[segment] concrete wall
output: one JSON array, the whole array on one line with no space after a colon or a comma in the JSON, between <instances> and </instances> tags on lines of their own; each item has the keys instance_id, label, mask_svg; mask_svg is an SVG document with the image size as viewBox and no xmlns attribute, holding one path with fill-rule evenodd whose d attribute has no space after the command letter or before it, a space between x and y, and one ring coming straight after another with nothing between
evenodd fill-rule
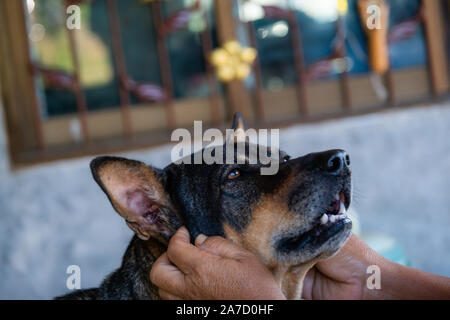
<instances>
[{"instance_id":1,"label":"concrete wall","mask_svg":"<svg viewBox=\"0 0 450 320\"><path fill-rule=\"evenodd\" d=\"M333 148L344 148L351 154L355 187L354 206L360 214L363 230L367 232L380 232L393 236L405 247L408 256L415 267L450 277L450 190L450 103L445 104L377 114L311 125L296 126L281 131L281 147L293 156ZM111 271L118 266L125 249L132 234L111 207L105 196L91 178L88 165L90 158L56 162L10 173L6 155L7 151L3 123L0 119L0 298L49 298L65 292L66 267L73 264L80 265L82 272L82 287L96 286ZM129 153L124 156L141 160L156 166L163 166L170 161L170 145L141 152Z\"/></svg>"}]
</instances>

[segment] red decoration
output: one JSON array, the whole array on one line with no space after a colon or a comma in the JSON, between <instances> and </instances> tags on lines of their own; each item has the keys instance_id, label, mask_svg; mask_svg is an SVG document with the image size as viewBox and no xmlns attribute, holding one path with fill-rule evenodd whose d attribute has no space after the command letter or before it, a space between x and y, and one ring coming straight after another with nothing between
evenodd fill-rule
<instances>
[{"instance_id":1,"label":"red decoration","mask_svg":"<svg viewBox=\"0 0 450 320\"><path fill-rule=\"evenodd\" d=\"M58 89L72 91L76 90L76 82L74 78L69 74L63 71L44 68L36 65L32 65L32 69L33 73L39 73L42 77L46 88Z\"/></svg>"},{"instance_id":2,"label":"red decoration","mask_svg":"<svg viewBox=\"0 0 450 320\"><path fill-rule=\"evenodd\" d=\"M157 101L158 102L166 100L166 95L163 89L159 86L155 84L151 83L138 83L133 80L128 78L121 82L121 85L127 90L131 92L139 101L144 102L153 102Z\"/></svg>"}]
</instances>

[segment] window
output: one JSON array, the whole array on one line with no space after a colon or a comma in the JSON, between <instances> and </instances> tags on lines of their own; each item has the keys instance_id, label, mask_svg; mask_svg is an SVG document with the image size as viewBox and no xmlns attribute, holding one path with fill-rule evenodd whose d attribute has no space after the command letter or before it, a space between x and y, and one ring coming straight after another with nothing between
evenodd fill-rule
<instances>
[{"instance_id":1,"label":"window","mask_svg":"<svg viewBox=\"0 0 450 320\"><path fill-rule=\"evenodd\" d=\"M126 149L144 147L169 141L171 129L179 127L191 128L194 120L203 120L206 125L223 128L235 111L242 111L253 125L266 127L357 114L430 99L448 93L447 49L444 43L448 15L444 9L448 1L390 0L388 54L391 66L384 76L376 76L368 64L367 38L358 11L358 0L348 0L345 14L339 13L337 0L233 0L229 1L211 0L92 0L23 0L0 2L0 17L6 26L0 31L2 96L6 113L12 163L18 165L87 154L115 152ZM209 58L212 50L233 39L258 50L257 60L253 65L252 74L243 81L219 82ZM66 26L67 20L77 14L71 5L79 7L81 29L70 30Z\"/></svg>"},{"instance_id":2,"label":"window","mask_svg":"<svg viewBox=\"0 0 450 320\"><path fill-rule=\"evenodd\" d=\"M337 9L338 1L330 0L304 1L300 0L282 1L259 0L249 1L241 0L235 13L248 22L248 32L242 32L241 36L259 49L259 59L257 67L260 71L254 83L248 83L249 88L255 86L259 94L260 109L264 109L264 117L285 119L294 115L295 111L305 114L318 116L339 114L343 111L352 112L368 110L384 105L395 105L415 102L428 99L436 93L436 88L431 88L429 78L432 71L431 65L445 63L445 61L437 62L436 56L428 57L428 46L433 39L427 33L431 34L432 23L427 21L425 12L433 9L422 1L389 0L389 41L388 53L391 67L385 77L377 77L370 69L368 61L367 37L364 31L359 13L357 0L349 0L346 14L340 17ZM444 83L444 91L448 91L448 76ZM286 109L280 109L280 100L286 104ZM277 110L266 107L274 104L278 105Z\"/></svg>"}]
</instances>

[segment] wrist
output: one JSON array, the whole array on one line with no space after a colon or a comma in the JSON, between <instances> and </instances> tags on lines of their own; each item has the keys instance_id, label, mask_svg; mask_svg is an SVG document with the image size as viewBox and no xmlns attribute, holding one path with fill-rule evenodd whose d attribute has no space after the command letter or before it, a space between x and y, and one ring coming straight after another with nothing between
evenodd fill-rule
<instances>
[{"instance_id":1,"label":"wrist","mask_svg":"<svg viewBox=\"0 0 450 320\"><path fill-rule=\"evenodd\" d=\"M367 264L367 268L370 266L377 266L379 269L375 272L379 272L378 276L380 277L379 280L380 288L374 288L369 286L369 277L376 274L366 273L366 275L363 284L363 300L376 300L383 299L383 300L395 298L395 291L396 281L400 273L401 275L401 268L402 266L387 259L377 254L376 259L371 260L369 264Z\"/></svg>"},{"instance_id":2,"label":"wrist","mask_svg":"<svg viewBox=\"0 0 450 320\"><path fill-rule=\"evenodd\" d=\"M383 299L387 300L392 299L450 299L450 279L435 275L416 269L412 268L387 260L386 261L387 263L381 268L381 281L382 285L381 290L374 290L374 299Z\"/></svg>"}]
</instances>

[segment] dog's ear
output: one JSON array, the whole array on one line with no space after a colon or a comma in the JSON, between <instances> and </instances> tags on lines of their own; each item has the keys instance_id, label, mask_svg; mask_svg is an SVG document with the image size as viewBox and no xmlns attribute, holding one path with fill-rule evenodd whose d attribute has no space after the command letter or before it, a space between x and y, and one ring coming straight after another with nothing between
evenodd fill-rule
<instances>
[{"instance_id":1,"label":"dog's ear","mask_svg":"<svg viewBox=\"0 0 450 320\"><path fill-rule=\"evenodd\" d=\"M247 130L244 117L243 116L240 112L236 112L233 118L232 129L234 132L232 136L227 137L227 141L232 142L239 142L237 141L245 142L247 139L245 131Z\"/></svg>"},{"instance_id":2,"label":"dog's ear","mask_svg":"<svg viewBox=\"0 0 450 320\"><path fill-rule=\"evenodd\" d=\"M166 243L181 225L179 218L164 187L165 173L159 170L150 167L141 162L117 157L100 157L95 159L91 163L91 170L95 180L107 195L114 208L126 221L129 227L143 240L147 240L151 237L156 238Z\"/></svg>"},{"instance_id":3,"label":"dog's ear","mask_svg":"<svg viewBox=\"0 0 450 320\"><path fill-rule=\"evenodd\" d=\"M233 120L232 129L236 131L236 130L241 129L244 131L246 131L247 130L245 120L243 116L240 112L236 112L234 115Z\"/></svg>"}]
</instances>

